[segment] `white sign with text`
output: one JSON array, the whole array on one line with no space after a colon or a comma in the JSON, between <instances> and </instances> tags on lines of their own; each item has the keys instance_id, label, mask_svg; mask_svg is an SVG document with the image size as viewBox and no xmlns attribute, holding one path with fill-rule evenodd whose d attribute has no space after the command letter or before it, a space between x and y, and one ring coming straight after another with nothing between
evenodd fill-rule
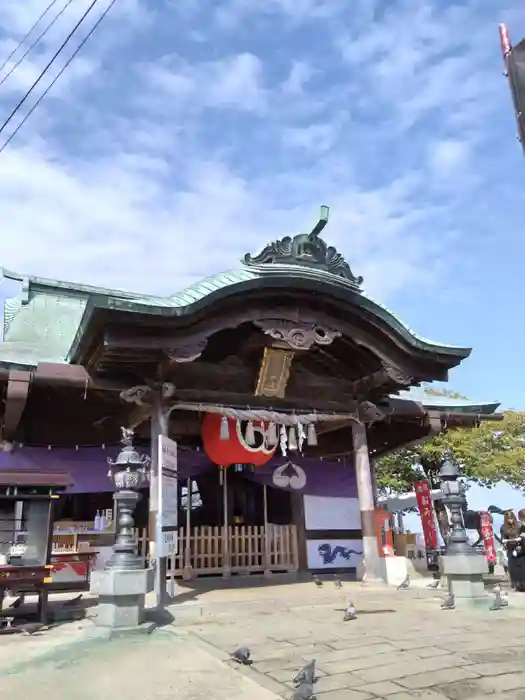
<instances>
[{"instance_id":1,"label":"white sign with text","mask_svg":"<svg viewBox=\"0 0 525 700\"><path fill-rule=\"evenodd\" d=\"M177 443L169 438L159 435L158 450L158 457L159 461L158 470L158 533L158 558L176 555L178 551L178 476Z\"/></svg>"}]
</instances>

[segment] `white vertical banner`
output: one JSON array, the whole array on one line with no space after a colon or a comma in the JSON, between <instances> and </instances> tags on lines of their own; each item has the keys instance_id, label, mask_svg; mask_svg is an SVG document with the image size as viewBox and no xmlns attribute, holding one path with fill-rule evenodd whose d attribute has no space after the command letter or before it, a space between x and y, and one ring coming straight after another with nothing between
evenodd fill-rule
<instances>
[{"instance_id":1,"label":"white vertical banner","mask_svg":"<svg viewBox=\"0 0 525 700\"><path fill-rule=\"evenodd\" d=\"M166 436L158 435L158 494L157 535L157 557L161 558L176 555L178 551L178 476L177 443Z\"/></svg>"}]
</instances>

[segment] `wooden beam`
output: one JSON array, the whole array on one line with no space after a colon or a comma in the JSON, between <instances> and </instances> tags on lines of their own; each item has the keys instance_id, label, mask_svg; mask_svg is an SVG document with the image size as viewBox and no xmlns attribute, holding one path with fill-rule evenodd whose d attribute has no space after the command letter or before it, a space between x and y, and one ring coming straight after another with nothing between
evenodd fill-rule
<instances>
[{"instance_id":1,"label":"wooden beam","mask_svg":"<svg viewBox=\"0 0 525 700\"><path fill-rule=\"evenodd\" d=\"M177 403L185 403L222 405L235 407L268 408L269 400L265 397L257 397L252 394L221 392L202 390L183 390L177 389L176 393ZM351 413L357 409L357 402L351 399L341 400L328 400L318 399L313 402L312 397L306 398L296 398L287 397L283 399L275 398L271 400L271 405L274 410L300 410L309 412L313 411L331 413Z\"/></svg>"},{"instance_id":2,"label":"wooden beam","mask_svg":"<svg viewBox=\"0 0 525 700\"><path fill-rule=\"evenodd\" d=\"M153 412L153 407L148 405L142 406L136 406L131 412L127 419L127 427L134 430L149 419L150 419Z\"/></svg>"}]
</instances>

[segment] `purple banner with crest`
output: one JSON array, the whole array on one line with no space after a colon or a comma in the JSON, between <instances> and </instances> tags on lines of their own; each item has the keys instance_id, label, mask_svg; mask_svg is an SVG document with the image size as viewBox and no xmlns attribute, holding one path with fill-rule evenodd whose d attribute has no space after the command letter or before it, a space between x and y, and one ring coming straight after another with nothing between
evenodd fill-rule
<instances>
[{"instance_id":1,"label":"purple banner with crest","mask_svg":"<svg viewBox=\"0 0 525 700\"><path fill-rule=\"evenodd\" d=\"M0 452L0 470L27 470L45 472L55 471L69 473L74 481L74 485L68 489L68 493L91 493L113 491L113 486L108 476L108 458L115 459L120 447L67 449L62 448L18 447L11 452ZM246 478L267 486L310 495L356 497L357 494L354 469L351 461L334 462L288 455L288 458L276 457L263 467L252 468L248 466L243 468L243 474ZM218 469L203 452L190 451L181 449L179 453L179 478L183 481L206 471ZM150 450L138 447L138 452L147 454Z\"/></svg>"}]
</instances>

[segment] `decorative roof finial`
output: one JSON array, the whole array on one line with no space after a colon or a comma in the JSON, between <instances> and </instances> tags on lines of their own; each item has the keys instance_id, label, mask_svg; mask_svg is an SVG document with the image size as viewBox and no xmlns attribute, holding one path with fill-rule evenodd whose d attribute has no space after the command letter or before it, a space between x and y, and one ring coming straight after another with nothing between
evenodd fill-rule
<instances>
[{"instance_id":1,"label":"decorative roof finial","mask_svg":"<svg viewBox=\"0 0 525 700\"><path fill-rule=\"evenodd\" d=\"M245 254L243 261L246 266L256 266L270 264L283 264L307 267L325 271L348 281L358 288L362 283L363 278L354 276L348 264L340 253L333 246L329 246L320 238L320 234L328 223L329 207L322 205L319 220L313 228L310 233L302 233L292 237L288 236L269 244L257 255Z\"/></svg>"}]
</instances>

